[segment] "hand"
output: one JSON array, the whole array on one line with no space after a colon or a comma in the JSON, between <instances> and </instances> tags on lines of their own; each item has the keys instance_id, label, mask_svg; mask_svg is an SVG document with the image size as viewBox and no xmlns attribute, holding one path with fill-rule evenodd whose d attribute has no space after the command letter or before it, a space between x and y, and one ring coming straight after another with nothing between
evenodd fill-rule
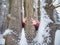
<instances>
[{"instance_id":1,"label":"hand","mask_svg":"<svg viewBox=\"0 0 60 45\"><path fill-rule=\"evenodd\" d=\"M37 23L32 17L31 20L33 24L33 25Z\"/></svg>"}]
</instances>

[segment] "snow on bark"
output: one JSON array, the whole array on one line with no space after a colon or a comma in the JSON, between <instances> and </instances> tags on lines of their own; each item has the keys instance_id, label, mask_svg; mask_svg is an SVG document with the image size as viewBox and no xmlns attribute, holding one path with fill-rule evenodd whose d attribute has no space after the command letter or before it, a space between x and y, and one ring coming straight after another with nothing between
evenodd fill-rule
<instances>
[{"instance_id":1,"label":"snow on bark","mask_svg":"<svg viewBox=\"0 0 60 45\"><path fill-rule=\"evenodd\" d=\"M60 7L60 1L58 0L53 0L53 3L52 3L54 7Z\"/></svg>"}]
</instances>

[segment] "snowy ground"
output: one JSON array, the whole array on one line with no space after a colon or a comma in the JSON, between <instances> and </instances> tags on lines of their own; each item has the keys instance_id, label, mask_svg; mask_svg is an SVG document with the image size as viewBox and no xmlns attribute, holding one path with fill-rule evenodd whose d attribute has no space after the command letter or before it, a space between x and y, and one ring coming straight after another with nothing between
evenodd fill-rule
<instances>
[{"instance_id":1,"label":"snowy ground","mask_svg":"<svg viewBox=\"0 0 60 45\"><path fill-rule=\"evenodd\" d=\"M55 45L60 45L60 30L58 30L56 31L55 40ZM2 34L0 34L0 45L5 43L5 38L4 40ZM23 30L23 32L24 32L24 31Z\"/></svg>"},{"instance_id":2,"label":"snowy ground","mask_svg":"<svg viewBox=\"0 0 60 45\"><path fill-rule=\"evenodd\" d=\"M25 36L25 32L23 27L22 29L21 36L21 40L19 41L19 45L28 45L27 40Z\"/></svg>"},{"instance_id":3,"label":"snowy ground","mask_svg":"<svg viewBox=\"0 0 60 45\"><path fill-rule=\"evenodd\" d=\"M60 45L60 30L58 30L56 31L55 40L55 45Z\"/></svg>"},{"instance_id":4,"label":"snowy ground","mask_svg":"<svg viewBox=\"0 0 60 45\"><path fill-rule=\"evenodd\" d=\"M5 40L2 35L1 33L0 36L0 45L4 45L5 44Z\"/></svg>"},{"instance_id":5,"label":"snowy ground","mask_svg":"<svg viewBox=\"0 0 60 45\"><path fill-rule=\"evenodd\" d=\"M12 30L8 29L7 28L3 34L0 34L0 45L4 45L5 43L5 39L2 37L8 34L12 34L10 33L13 32Z\"/></svg>"}]
</instances>

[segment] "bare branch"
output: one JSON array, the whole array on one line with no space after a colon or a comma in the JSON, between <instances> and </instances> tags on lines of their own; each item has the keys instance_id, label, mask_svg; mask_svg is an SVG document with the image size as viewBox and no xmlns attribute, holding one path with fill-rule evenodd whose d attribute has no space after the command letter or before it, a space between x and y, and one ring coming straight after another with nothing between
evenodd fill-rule
<instances>
[{"instance_id":1,"label":"bare branch","mask_svg":"<svg viewBox=\"0 0 60 45\"><path fill-rule=\"evenodd\" d=\"M52 6L52 5L56 8L60 7L60 4L54 4L56 0L55 0L48 6Z\"/></svg>"}]
</instances>

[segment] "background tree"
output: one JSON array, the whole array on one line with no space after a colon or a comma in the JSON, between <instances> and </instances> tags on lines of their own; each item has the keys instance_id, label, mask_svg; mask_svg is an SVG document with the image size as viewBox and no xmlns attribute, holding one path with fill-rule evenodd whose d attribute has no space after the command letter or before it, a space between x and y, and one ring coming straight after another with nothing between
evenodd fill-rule
<instances>
[{"instance_id":1,"label":"background tree","mask_svg":"<svg viewBox=\"0 0 60 45\"><path fill-rule=\"evenodd\" d=\"M21 8L22 2L21 4L22 0L11 0L10 4L11 3L10 7L11 5L10 11L10 15L11 13L10 17L7 18L11 18L9 20L9 24L8 28L13 30L12 34L8 35L5 37L6 41L6 43L4 44L9 45L18 45L18 42L19 38L18 38L21 31L22 26L21 23L21 16L22 18L21 13Z\"/></svg>"},{"instance_id":2,"label":"background tree","mask_svg":"<svg viewBox=\"0 0 60 45\"><path fill-rule=\"evenodd\" d=\"M6 28L7 30L7 16L9 11L8 10L9 4L8 0L0 0L0 32L3 33Z\"/></svg>"},{"instance_id":3,"label":"background tree","mask_svg":"<svg viewBox=\"0 0 60 45\"><path fill-rule=\"evenodd\" d=\"M54 23L50 23L49 26L51 29L49 33L50 33L51 42L46 44L50 45L54 45L55 33L58 28L59 25L60 27L60 25L56 24L54 19L53 14L55 8L59 7L59 5L55 5L54 7L52 0L45 0L46 6L44 7L48 15L53 22Z\"/></svg>"}]
</instances>

